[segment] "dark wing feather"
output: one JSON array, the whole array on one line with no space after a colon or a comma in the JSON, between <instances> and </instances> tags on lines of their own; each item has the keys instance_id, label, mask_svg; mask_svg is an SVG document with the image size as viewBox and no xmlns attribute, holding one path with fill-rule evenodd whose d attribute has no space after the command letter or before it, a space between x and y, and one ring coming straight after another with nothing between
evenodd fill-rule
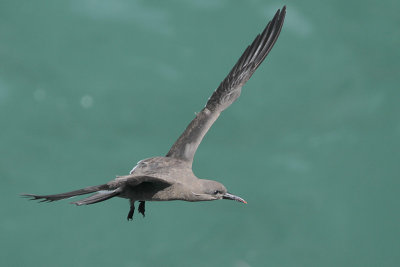
<instances>
[{"instance_id":1,"label":"dark wing feather","mask_svg":"<svg viewBox=\"0 0 400 267\"><path fill-rule=\"evenodd\" d=\"M235 101L239 97L242 86L247 82L258 67L264 60L272 48L279 36L283 24L286 11L286 7L283 7L282 11L278 10L275 15L272 21L269 22L263 32L257 36L251 45L250 44L227 76L221 83L219 87L214 92L205 106L212 111L217 109L221 112Z\"/></svg>"},{"instance_id":2,"label":"dark wing feather","mask_svg":"<svg viewBox=\"0 0 400 267\"><path fill-rule=\"evenodd\" d=\"M267 25L263 32L257 36L253 42L244 52L230 72L210 97L205 107L196 116L187 127L186 129L170 149L166 156L180 159L192 162L195 153L202 139L212 125L218 117L222 111L232 104L240 95L242 86L246 83L271 50L279 35L283 24L286 12L286 7L284 6L282 11L278 10L273 18Z\"/></svg>"},{"instance_id":3,"label":"dark wing feather","mask_svg":"<svg viewBox=\"0 0 400 267\"><path fill-rule=\"evenodd\" d=\"M122 188L117 188L117 189L109 191L101 191L95 194L83 199L79 200L80 201L71 202L71 204L74 204L78 206L84 205L88 205L93 204L104 201L119 195L122 190L120 189Z\"/></svg>"},{"instance_id":4,"label":"dark wing feather","mask_svg":"<svg viewBox=\"0 0 400 267\"><path fill-rule=\"evenodd\" d=\"M146 182L148 183L152 183L158 185L162 185L169 186L173 184L174 182L167 179L160 178L148 175L140 176L134 174L130 174L130 175L121 176L117 176L114 180L110 181L107 185L111 188L118 188L122 186L129 186L134 187L141 184Z\"/></svg>"}]
</instances>

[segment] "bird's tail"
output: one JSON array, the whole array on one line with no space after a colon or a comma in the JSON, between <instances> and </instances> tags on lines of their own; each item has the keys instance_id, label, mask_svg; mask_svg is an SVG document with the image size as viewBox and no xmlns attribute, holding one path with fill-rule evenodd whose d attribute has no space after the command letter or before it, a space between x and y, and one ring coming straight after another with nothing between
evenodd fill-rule
<instances>
[{"instance_id":1,"label":"bird's tail","mask_svg":"<svg viewBox=\"0 0 400 267\"><path fill-rule=\"evenodd\" d=\"M109 185L105 184L102 185L92 186L77 190L69 192L59 194L49 195L45 195L25 194L21 194L21 196L31 198L31 200L42 200L39 202L50 202L57 201L63 199L70 198L75 196L87 194L97 192L103 190L110 190ZM114 192L112 191L106 191L109 192ZM88 203L91 204L93 203Z\"/></svg>"}]
</instances>

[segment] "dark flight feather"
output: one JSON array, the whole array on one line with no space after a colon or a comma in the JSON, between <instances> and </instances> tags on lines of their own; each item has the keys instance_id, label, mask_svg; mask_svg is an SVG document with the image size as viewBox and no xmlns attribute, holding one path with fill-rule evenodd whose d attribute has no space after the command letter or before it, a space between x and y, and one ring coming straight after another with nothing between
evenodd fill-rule
<instances>
[{"instance_id":1,"label":"dark flight feather","mask_svg":"<svg viewBox=\"0 0 400 267\"><path fill-rule=\"evenodd\" d=\"M93 195L78 201L72 202L70 203L72 204L76 204L77 206L84 205L88 205L104 201L116 196L120 194L121 190L119 187L118 189L117 189L110 191L101 191Z\"/></svg>"}]
</instances>

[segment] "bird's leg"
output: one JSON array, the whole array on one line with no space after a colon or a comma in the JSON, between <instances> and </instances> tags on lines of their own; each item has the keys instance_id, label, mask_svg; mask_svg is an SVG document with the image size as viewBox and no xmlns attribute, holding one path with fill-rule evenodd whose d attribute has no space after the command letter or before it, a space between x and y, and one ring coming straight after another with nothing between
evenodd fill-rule
<instances>
[{"instance_id":1,"label":"bird's leg","mask_svg":"<svg viewBox=\"0 0 400 267\"><path fill-rule=\"evenodd\" d=\"M133 220L133 216L135 208L134 203L135 201L134 200L130 200L130 208L127 218L128 221Z\"/></svg>"},{"instance_id":2,"label":"bird's leg","mask_svg":"<svg viewBox=\"0 0 400 267\"><path fill-rule=\"evenodd\" d=\"M144 216L142 217L145 217L145 201L140 201L138 209L139 213L140 213Z\"/></svg>"}]
</instances>

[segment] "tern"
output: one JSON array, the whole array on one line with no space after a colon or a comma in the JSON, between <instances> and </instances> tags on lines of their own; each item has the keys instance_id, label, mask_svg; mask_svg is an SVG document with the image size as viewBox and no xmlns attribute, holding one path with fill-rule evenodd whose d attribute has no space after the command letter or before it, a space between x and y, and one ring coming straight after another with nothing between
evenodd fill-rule
<instances>
[{"instance_id":1,"label":"tern","mask_svg":"<svg viewBox=\"0 0 400 267\"><path fill-rule=\"evenodd\" d=\"M50 202L91 193L95 193L86 198L71 203L79 206L93 204L116 197L130 199L130 208L127 219L132 221L135 208L135 202L139 202L138 212L145 216L145 201L163 201L180 200L193 202L198 201L208 201L226 199L247 203L244 199L228 192L224 185L216 181L197 178L191 169L195 153L204 136L223 111L227 108L240 96L242 87L264 60L274 45L278 38L284 22L286 11L286 6L278 10L273 18L267 25L261 34L257 35L253 42L249 45L226 77L220 84L208 100L204 108L199 112L172 146L165 156L154 157L142 160L131 170L129 175L119 176L105 184L88 187L65 193L49 195L21 194L33 200L41 200L41 202Z\"/></svg>"}]
</instances>

